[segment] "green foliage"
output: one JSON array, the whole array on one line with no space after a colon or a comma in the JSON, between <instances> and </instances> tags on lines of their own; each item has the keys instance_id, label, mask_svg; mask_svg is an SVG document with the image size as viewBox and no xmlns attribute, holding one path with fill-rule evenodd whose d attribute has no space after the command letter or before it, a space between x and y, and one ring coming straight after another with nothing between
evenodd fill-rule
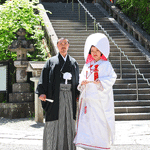
<instances>
[{"instance_id":1,"label":"green foliage","mask_svg":"<svg viewBox=\"0 0 150 150\"><path fill-rule=\"evenodd\" d=\"M35 48L34 52L30 53L28 53L28 57L30 57L30 60L44 60L46 56L44 45L42 44L42 40L44 36L44 31L39 27L44 26L44 24L42 18L39 14L37 5L35 5L39 2L36 0L32 1L26 0L14 0L10 1L6 1L3 5L0 5L0 53L0 60L7 60L12 58L14 61L16 58L16 53L13 53L8 50L8 46L17 38L16 33L20 28L24 28L28 34L26 34L26 39L28 40L32 40L33 44L34 44Z\"/></svg>"},{"instance_id":2,"label":"green foliage","mask_svg":"<svg viewBox=\"0 0 150 150\"><path fill-rule=\"evenodd\" d=\"M143 29L149 34L150 34L150 1L148 0L118 0L117 3L116 3L119 8L121 8L122 11L131 19L138 24L139 24L139 26Z\"/></svg>"},{"instance_id":3,"label":"green foliage","mask_svg":"<svg viewBox=\"0 0 150 150\"><path fill-rule=\"evenodd\" d=\"M8 101L5 100L1 103L6 103Z\"/></svg>"}]
</instances>

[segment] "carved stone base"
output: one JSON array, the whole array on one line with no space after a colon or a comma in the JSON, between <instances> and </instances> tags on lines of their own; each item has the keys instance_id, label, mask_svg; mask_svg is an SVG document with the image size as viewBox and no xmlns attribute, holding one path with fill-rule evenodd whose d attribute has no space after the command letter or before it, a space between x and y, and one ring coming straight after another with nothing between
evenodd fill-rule
<instances>
[{"instance_id":1,"label":"carved stone base","mask_svg":"<svg viewBox=\"0 0 150 150\"><path fill-rule=\"evenodd\" d=\"M26 93L30 93L30 83L14 83L12 87L13 89L14 90L11 92L15 93L19 93L17 92L21 93L20 92Z\"/></svg>"},{"instance_id":2,"label":"carved stone base","mask_svg":"<svg viewBox=\"0 0 150 150\"><path fill-rule=\"evenodd\" d=\"M10 93L9 96L9 102L12 103L16 103L29 102L33 102L34 98L34 94L32 93Z\"/></svg>"},{"instance_id":3,"label":"carved stone base","mask_svg":"<svg viewBox=\"0 0 150 150\"><path fill-rule=\"evenodd\" d=\"M27 102L23 103L0 103L0 117L11 118L9 119L24 118L33 117L34 111L34 103L32 102Z\"/></svg>"}]
</instances>

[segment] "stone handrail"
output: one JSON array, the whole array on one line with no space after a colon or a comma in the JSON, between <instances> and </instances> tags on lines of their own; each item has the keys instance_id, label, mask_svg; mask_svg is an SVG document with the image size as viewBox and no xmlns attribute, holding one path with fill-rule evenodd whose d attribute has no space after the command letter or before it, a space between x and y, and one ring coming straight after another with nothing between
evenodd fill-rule
<instances>
[{"instance_id":1,"label":"stone handrail","mask_svg":"<svg viewBox=\"0 0 150 150\"><path fill-rule=\"evenodd\" d=\"M115 6L108 0L97 0L97 2L101 4L104 8L105 9L110 13L108 14L111 14L116 21L128 32L138 41L139 41L142 46L149 52L150 52L150 36L144 31L136 24L132 21L125 15L124 15L122 11Z\"/></svg>"},{"instance_id":2,"label":"stone handrail","mask_svg":"<svg viewBox=\"0 0 150 150\"><path fill-rule=\"evenodd\" d=\"M47 12L41 11L40 10L40 15L42 16L45 26L44 25L45 36L47 43L48 46L50 50L53 49L54 53L55 56L58 52L57 45L58 36L57 38L57 36L54 29L53 28L53 27L46 13ZM42 4L38 4L38 7L42 10L44 10L45 9Z\"/></svg>"}]
</instances>

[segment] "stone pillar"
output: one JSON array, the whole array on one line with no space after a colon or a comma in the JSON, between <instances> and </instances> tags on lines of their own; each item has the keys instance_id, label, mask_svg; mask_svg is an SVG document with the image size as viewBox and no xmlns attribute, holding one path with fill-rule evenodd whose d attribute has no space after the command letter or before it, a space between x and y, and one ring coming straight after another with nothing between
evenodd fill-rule
<instances>
[{"instance_id":1,"label":"stone pillar","mask_svg":"<svg viewBox=\"0 0 150 150\"><path fill-rule=\"evenodd\" d=\"M16 41L15 39L11 45L8 49L13 52L16 52L17 54L17 59L18 60L14 61L14 65L16 68L16 82L18 83L14 83L12 87L12 93L9 94L9 103L11 103L17 106L16 110L12 109L13 112L9 112L12 113L12 117L10 118L22 118L32 116L34 110L34 106L33 102L34 98L34 94L32 93L30 93L30 85L31 84L27 83L27 74L26 69L28 65L27 57L27 53L28 51L32 51L34 50L33 45L31 42L26 40L25 37L26 32L24 29L20 29L17 31L17 35L18 37ZM28 106L27 108L22 106ZM18 104L20 105L17 105Z\"/></svg>"},{"instance_id":2,"label":"stone pillar","mask_svg":"<svg viewBox=\"0 0 150 150\"><path fill-rule=\"evenodd\" d=\"M35 120L36 122L40 122L43 123L43 109L41 104L41 100L39 99L37 94L34 95L35 103L34 101L35 113ZM33 77L29 79L34 82L34 89L36 90L39 79L38 77Z\"/></svg>"},{"instance_id":3,"label":"stone pillar","mask_svg":"<svg viewBox=\"0 0 150 150\"><path fill-rule=\"evenodd\" d=\"M30 72L32 72L32 75L33 77L29 79L34 82L34 89L36 90L40 75L41 75L42 68L44 67L45 61L35 61L37 62L33 61L30 61L28 64L27 70L25 71ZM35 115L35 120L36 122L40 122L43 123L43 109L41 104L41 100L39 99L37 94L34 95L34 99Z\"/></svg>"}]
</instances>

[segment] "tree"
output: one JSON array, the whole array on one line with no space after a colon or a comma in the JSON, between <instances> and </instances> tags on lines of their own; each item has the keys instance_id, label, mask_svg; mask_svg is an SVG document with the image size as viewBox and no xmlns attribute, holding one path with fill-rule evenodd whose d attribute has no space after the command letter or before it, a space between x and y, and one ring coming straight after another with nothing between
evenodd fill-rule
<instances>
[{"instance_id":1,"label":"tree","mask_svg":"<svg viewBox=\"0 0 150 150\"><path fill-rule=\"evenodd\" d=\"M150 34L150 1L148 0L119 0L117 1L117 5L120 9L121 7L122 12L124 13L131 19L138 24L139 24L139 26L143 29L149 34Z\"/></svg>"},{"instance_id":2,"label":"tree","mask_svg":"<svg viewBox=\"0 0 150 150\"><path fill-rule=\"evenodd\" d=\"M26 34L26 39L28 40L32 40L33 43L35 47L35 51L27 55L29 56L31 60L44 60L46 55L44 45L42 44L42 40L44 36L44 32L41 28L41 26L44 26L43 20L41 16L40 17L38 8L39 9L36 4L38 3L38 1L20 0L10 0L12 1L7 1L2 5L0 5L0 53L0 60L7 60L13 58L14 61L16 58L16 53L13 53L8 50L8 46L17 38L16 32L21 28L24 28L28 34Z\"/></svg>"}]
</instances>

